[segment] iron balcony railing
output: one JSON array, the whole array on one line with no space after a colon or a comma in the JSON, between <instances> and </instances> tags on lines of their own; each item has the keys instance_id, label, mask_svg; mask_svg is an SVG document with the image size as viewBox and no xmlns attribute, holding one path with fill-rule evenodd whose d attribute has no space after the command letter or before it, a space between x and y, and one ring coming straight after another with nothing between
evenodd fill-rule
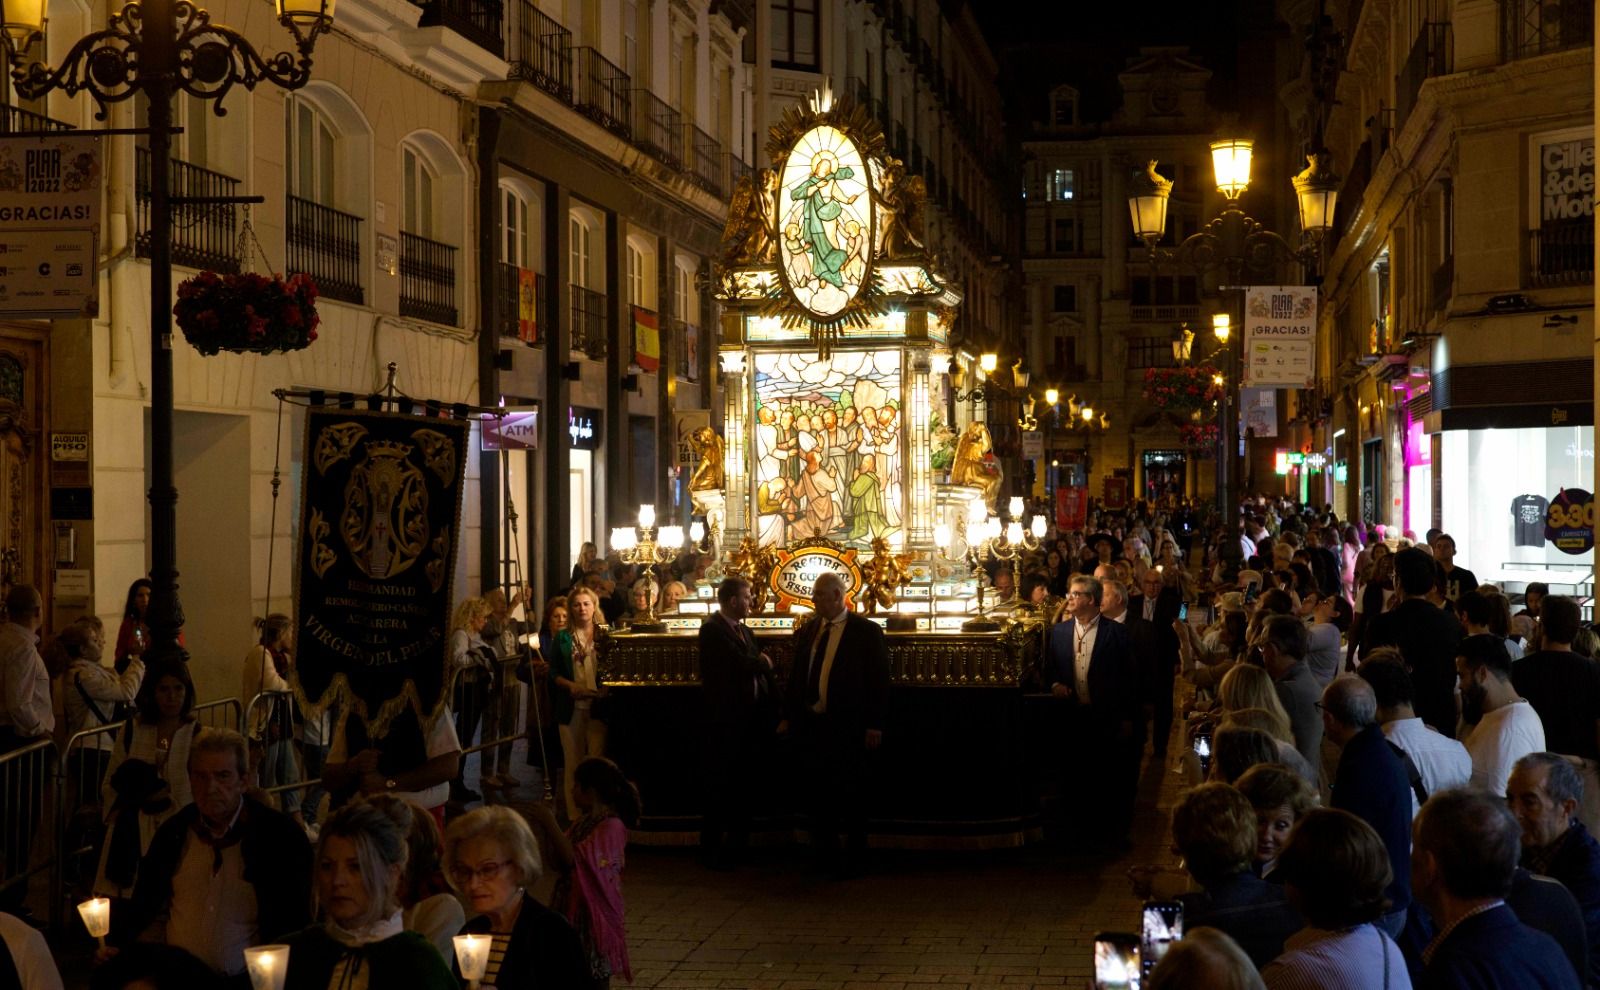
<instances>
[{"instance_id":1,"label":"iron balcony railing","mask_svg":"<svg viewBox=\"0 0 1600 990\"><path fill-rule=\"evenodd\" d=\"M503 337L522 339L520 304L520 267L506 262L501 262L496 265L497 292L499 301L498 320L498 333ZM534 339L523 341L530 344L541 344L543 328L539 310L543 308L546 288L544 275L535 273L534 278L534 297L536 309L534 316Z\"/></svg>"},{"instance_id":2,"label":"iron balcony railing","mask_svg":"<svg viewBox=\"0 0 1600 990\"><path fill-rule=\"evenodd\" d=\"M456 289L456 248L403 230L400 235L400 314L452 326L457 324Z\"/></svg>"},{"instance_id":3,"label":"iron balcony railing","mask_svg":"<svg viewBox=\"0 0 1600 990\"><path fill-rule=\"evenodd\" d=\"M418 26L443 26L456 32L497 57L504 56L504 45L502 27L504 8L501 0L422 0L418 4L423 10Z\"/></svg>"},{"instance_id":4,"label":"iron balcony railing","mask_svg":"<svg viewBox=\"0 0 1600 990\"><path fill-rule=\"evenodd\" d=\"M603 57L596 49L584 46L571 49L575 83L573 103L576 108L606 128L624 137L629 138L631 79L622 69Z\"/></svg>"},{"instance_id":5,"label":"iron balcony railing","mask_svg":"<svg viewBox=\"0 0 1600 990\"><path fill-rule=\"evenodd\" d=\"M174 264L224 273L237 273L240 269L238 250L238 222L235 205L219 203L195 204L179 202L171 206L171 259ZM170 162L171 195L175 198L236 196L240 181L229 176L174 159ZM150 173L151 158L149 148L136 148L136 256L149 257L151 196Z\"/></svg>"},{"instance_id":6,"label":"iron balcony railing","mask_svg":"<svg viewBox=\"0 0 1600 990\"><path fill-rule=\"evenodd\" d=\"M607 297L603 294L575 285L570 286L572 316L571 323L571 350L583 353L593 360L604 360L608 354L607 313Z\"/></svg>"},{"instance_id":7,"label":"iron balcony railing","mask_svg":"<svg viewBox=\"0 0 1600 990\"><path fill-rule=\"evenodd\" d=\"M573 94L572 78L571 33L559 23L539 10L532 0L513 0L508 38L510 47L507 60L510 64L509 78L527 80L560 99L570 102Z\"/></svg>"},{"instance_id":8,"label":"iron balcony railing","mask_svg":"<svg viewBox=\"0 0 1600 990\"><path fill-rule=\"evenodd\" d=\"M691 144L691 180L715 197L723 195L721 170L722 160L722 148L720 142L693 125L688 125L686 133Z\"/></svg>"},{"instance_id":9,"label":"iron balcony railing","mask_svg":"<svg viewBox=\"0 0 1600 990\"><path fill-rule=\"evenodd\" d=\"M730 191L734 188L740 179L746 177L753 177L753 168L734 153L729 151L725 156L726 162L727 186Z\"/></svg>"},{"instance_id":10,"label":"iron balcony railing","mask_svg":"<svg viewBox=\"0 0 1600 990\"><path fill-rule=\"evenodd\" d=\"M1501 0L1500 7L1502 30L1502 56L1507 61L1535 56L1593 44L1594 0Z\"/></svg>"},{"instance_id":11,"label":"iron balcony railing","mask_svg":"<svg viewBox=\"0 0 1600 990\"><path fill-rule=\"evenodd\" d=\"M634 89L631 94L633 115L632 132L635 143L668 166L678 170L684 161L684 131L681 113L646 89Z\"/></svg>"},{"instance_id":12,"label":"iron balcony railing","mask_svg":"<svg viewBox=\"0 0 1600 990\"><path fill-rule=\"evenodd\" d=\"M315 280L320 296L356 304L364 303L361 275L361 218L290 194L287 198L287 270L292 273L305 273Z\"/></svg>"},{"instance_id":13,"label":"iron balcony railing","mask_svg":"<svg viewBox=\"0 0 1600 990\"><path fill-rule=\"evenodd\" d=\"M71 125L23 108L0 104L0 133L29 133L71 130Z\"/></svg>"},{"instance_id":14,"label":"iron balcony railing","mask_svg":"<svg viewBox=\"0 0 1600 990\"><path fill-rule=\"evenodd\" d=\"M1530 254L1532 282L1536 285L1564 285L1592 282L1594 266L1594 226L1587 218L1574 221L1556 221L1545 223L1541 228L1530 231Z\"/></svg>"}]
</instances>

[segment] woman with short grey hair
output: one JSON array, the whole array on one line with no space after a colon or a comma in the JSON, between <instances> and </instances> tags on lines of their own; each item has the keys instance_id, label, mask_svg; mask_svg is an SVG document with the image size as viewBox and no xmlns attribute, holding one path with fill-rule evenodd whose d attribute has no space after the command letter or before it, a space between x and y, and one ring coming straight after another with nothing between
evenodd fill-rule
<instances>
[{"instance_id":1,"label":"woman with short grey hair","mask_svg":"<svg viewBox=\"0 0 1600 990\"><path fill-rule=\"evenodd\" d=\"M414 990L456 990L458 984L436 947L423 936L403 929L399 888L409 858L405 831L393 818L364 801L356 801L333 813L321 828L314 867L315 895L323 922L285 939L291 948L284 990L363 990L401 986Z\"/></svg>"}]
</instances>

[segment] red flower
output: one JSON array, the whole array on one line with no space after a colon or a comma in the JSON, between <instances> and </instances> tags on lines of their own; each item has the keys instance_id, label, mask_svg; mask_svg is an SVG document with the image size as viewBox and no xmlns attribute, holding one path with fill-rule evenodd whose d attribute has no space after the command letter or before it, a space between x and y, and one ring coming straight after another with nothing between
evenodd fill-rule
<instances>
[{"instance_id":1,"label":"red flower","mask_svg":"<svg viewBox=\"0 0 1600 990\"><path fill-rule=\"evenodd\" d=\"M315 340L319 318L314 305L317 294L313 281L304 274L296 274L286 281L280 277L249 273L221 276L206 270L180 284L173 313L186 339L203 354L210 355L223 351L268 353L300 349Z\"/></svg>"}]
</instances>

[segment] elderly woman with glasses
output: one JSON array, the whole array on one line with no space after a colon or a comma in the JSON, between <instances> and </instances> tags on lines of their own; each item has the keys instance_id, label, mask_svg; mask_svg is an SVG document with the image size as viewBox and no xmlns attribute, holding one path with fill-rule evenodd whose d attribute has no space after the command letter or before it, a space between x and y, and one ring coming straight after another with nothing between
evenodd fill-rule
<instances>
[{"instance_id":1,"label":"elderly woman with glasses","mask_svg":"<svg viewBox=\"0 0 1600 990\"><path fill-rule=\"evenodd\" d=\"M291 948L284 990L362 990L402 986L412 990L456 990L458 984L436 947L420 934L404 930L400 889L408 859L406 832L391 816L361 800L338 809L321 827L314 870L315 892L323 923L286 938Z\"/></svg>"},{"instance_id":2,"label":"elderly woman with glasses","mask_svg":"<svg viewBox=\"0 0 1600 990\"><path fill-rule=\"evenodd\" d=\"M486 806L475 810L452 822L446 832L444 861L447 877L473 916L462 930L464 934L490 934L492 938L488 967L481 982L501 987L543 987L582 988L590 983L589 968L576 932L561 915L540 904L526 891L544 874L539 849L530 827L520 815L503 806Z\"/></svg>"}]
</instances>

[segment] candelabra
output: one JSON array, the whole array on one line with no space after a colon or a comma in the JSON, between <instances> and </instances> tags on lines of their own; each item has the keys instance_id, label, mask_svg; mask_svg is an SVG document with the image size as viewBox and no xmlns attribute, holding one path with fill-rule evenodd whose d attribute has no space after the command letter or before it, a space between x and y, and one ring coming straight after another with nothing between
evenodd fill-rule
<instances>
[{"instance_id":1,"label":"candelabra","mask_svg":"<svg viewBox=\"0 0 1600 990\"><path fill-rule=\"evenodd\" d=\"M986 517L985 504L981 498L968 502L966 518L961 522L960 536L964 551L952 556L956 534L949 524L941 523L935 526L935 540L942 558L953 563L965 562L971 570L977 586L977 615L962 623L962 632L998 632L999 624L988 617L984 594L987 574L983 566L991 542L999 536L999 520L995 517Z\"/></svg>"},{"instance_id":2,"label":"candelabra","mask_svg":"<svg viewBox=\"0 0 1600 990\"><path fill-rule=\"evenodd\" d=\"M1024 500L1014 495L1008 503L1010 522L1001 530L998 518L991 516L988 525L991 534L985 542L986 551L999 562L1011 564L1013 573L1013 586L1010 601L1016 600L1020 595L1021 580L1020 565L1024 554L1038 550L1046 531L1047 522L1043 515L1033 515L1030 530L1025 530L1022 523L1024 512Z\"/></svg>"},{"instance_id":3,"label":"candelabra","mask_svg":"<svg viewBox=\"0 0 1600 990\"><path fill-rule=\"evenodd\" d=\"M640 505L637 527L615 527L611 533L611 547L625 564L644 565L644 579L651 581L655 565L671 563L677 557L686 540L683 527L674 525L657 528L655 506L647 504ZM630 623L629 630L641 632L664 632L666 626L658 620L656 608L657 594L648 594L644 620Z\"/></svg>"}]
</instances>

